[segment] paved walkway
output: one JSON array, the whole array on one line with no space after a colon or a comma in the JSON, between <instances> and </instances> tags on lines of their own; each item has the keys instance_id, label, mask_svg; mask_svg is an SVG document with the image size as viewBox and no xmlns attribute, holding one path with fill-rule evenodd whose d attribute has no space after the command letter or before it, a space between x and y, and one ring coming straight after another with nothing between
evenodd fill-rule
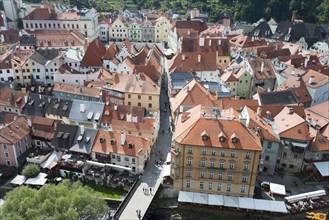
<instances>
[{"instance_id":1,"label":"paved walkway","mask_svg":"<svg viewBox=\"0 0 329 220\"><path fill-rule=\"evenodd\" d=\"M141 182L119 218L121 220L129 220L142 219L147 211L163 179L162 176L163 170L163 166L155 166L155 160L160 161L160 159L165 162L167 154L170 150L171 146L172 133L169 129L170 122L169 118L170 116L168 97L165 93L166 89L161 89L160 102L161 109L160 122L160 126L158 140L154 147L149 164L147 166L141 179ZM164 87L167 88L167 79ZM143 192L145 188L147 192ZM151 187L151 193L149 192ZM164 133L161 131L164 130ZM165 102L167 103L165 106ZM162 111L165 110L166 112Z\"/></svg>"}]
</instances>

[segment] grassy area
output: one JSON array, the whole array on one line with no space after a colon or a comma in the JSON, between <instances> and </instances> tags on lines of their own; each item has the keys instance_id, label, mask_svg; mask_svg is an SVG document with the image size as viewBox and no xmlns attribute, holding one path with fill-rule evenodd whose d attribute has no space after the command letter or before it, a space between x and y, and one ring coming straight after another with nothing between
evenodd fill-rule
<instances>
[{"instance_id":1,"label":"grassy area","mask_svg":"<svg viewBox=\"0 0 329 220\"><path fill-rule=\"evenodd\" d=\"M126 191L119 187L114 188L105 186L97 185L89 183L87 184L85 184L94 190L94 191L98 193L104 198L120 199L122 196L126 194Z\"/></svg>"}]
</instances>

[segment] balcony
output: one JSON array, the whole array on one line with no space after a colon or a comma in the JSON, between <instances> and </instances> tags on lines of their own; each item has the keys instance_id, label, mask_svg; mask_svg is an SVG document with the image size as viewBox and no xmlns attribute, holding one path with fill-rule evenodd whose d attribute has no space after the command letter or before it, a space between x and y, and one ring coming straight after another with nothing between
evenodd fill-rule
<instances>
[{"instance_id":1,"label":"balcony","mask_svg":"<svg viewBox=\"0 0 329 220\"><path fill-rule=\"evenodd\" d=\"M171 149L171 155L175 157L176 157L180 156L180 152L176 149Z\"/></svg>"}]
</instances>

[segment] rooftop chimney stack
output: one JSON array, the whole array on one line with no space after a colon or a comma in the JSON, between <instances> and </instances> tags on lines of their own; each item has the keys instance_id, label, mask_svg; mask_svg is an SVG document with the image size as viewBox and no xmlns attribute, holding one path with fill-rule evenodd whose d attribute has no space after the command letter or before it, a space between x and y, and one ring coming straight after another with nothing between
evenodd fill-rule
<instances>
[{"instance_id":1,"label":"rooftop chimney stack","mask_svg":"<svg viewBox=\"0 0 329 220\"><path fill-rule=\"evenodd\" d=\"M201 56L202 55L198 54L198 63L202 62L201 61Z\"/></svg>"},{"instance_id":2,"label":"rooftop chimney stack","mask_svg":"<svg viewBox=\"0 0 329 220\"><path fill-rule=\"evenodd\" d=\"M84 125L80 125L80 134L83 135L85 131Z\"/></svg>"},{"instance_id":3,"label":"rooftop chimney stack","mask_svg":"<svg viewBox=\"0 0 329 220\"><path fill-rule=\"evenodd\" d=\"M30 117L27 117L27 122L29 127L32 127L32 122Z\"/></svg>"},{"instance_id":4,"label":"rooftop chimney stack","mask_svg":"<svg viewBox=\"0 0 329 220\"><path fill-rule=\"evenodd\" d=\"M209 46L210 48L212 41L211 43L211 39L209 39Z\"/></svg>"},{"instance_id":5,"label":"rooftop chimney stack","mask_svg":"<svg viewBox=\"0 0 329 220\"><path fill-rule=\"evenodd\" d=\"M123 129L121 132L121 144L122 146L125 145L126 139L126 133Z\"/></svg>"},{"instance_id":6,"label":"rooftop chimney stack","mask_svg":"<svg viewBox=\"0 0 329 220\"><path fill-rule=\"evenodd\" d=\"M261 116L262 109L259 107L257 109L257 115L260 116Z\"/></svg>"},{"instance_id":7,"label":"rooftop chimney stack","mask_svg":"<svg viewBox=\"0 0 329 220\"><path fill-rule=\"evenodd\" d=\"M308 63L308 57L305 57L304 68L306 68Z\"/></svg>"},{"instance_id":8,"label":"rooftop chimney stack","mask_svg":"<svg viewBox=\"0 0 329 220\"><path fill-rule=\"evenodd\" d=\"M261 71L263 74L264 68L264 62L262 62L261 65Z\"/></svg>"},{"instance_id":9,"label":"rooftop chimney stack","mask_svg":"<svg viewBox=\"0 0 329 220\"><path fill-rule=\"evenodd\" d=\"M182 59L184 62L185 58L185 54L182 54Z\"/></svg>"},{"instance_id":10,"label":"rooftop chimney stack","mask_svg":"<svg viewBox=\"0 0 329 220\"><path fill-rule=\"evenodd\" d=\"M28 96L26 94L24 97L24 102L27 103L28 101Z\"/></svg>"},{"instance_id":11,"label":"rooftop chimney stack","mask_svg":"<svg viewBox=\"0 0 329 220\"><path fill-rule=\"evenodd\" d=\"M313 84L314 82L314 76L310 76L309 80L309 84Z\"/></svg>"}]
</instances>

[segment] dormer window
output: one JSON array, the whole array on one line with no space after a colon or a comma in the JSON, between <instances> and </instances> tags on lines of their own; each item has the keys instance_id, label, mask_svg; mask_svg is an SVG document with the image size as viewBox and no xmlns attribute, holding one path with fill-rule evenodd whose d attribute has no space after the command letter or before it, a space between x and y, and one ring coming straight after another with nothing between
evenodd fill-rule
<instances>
[{"instance_id":1,"label":"dormer window","mask_svg":"<svg viewBox=\"0 0 329 220\"><path fill-rule=\"evenodd\" d=\"M134 146L134 144L130 142L128 145L129 148L133 148Z\"/></svg>"},{"instance_id":2,"label":"dormer window","mask_svg":"<svg viewBox=\"0 0 329 220\"><path fill-rule=\"evenodd\" d=\"M105 141L105 139L103 138L98 139L100 140L100 143L104 143Z\"/></svg>"},{"instance_id":3,"label":"dormer window","mask_svg":"<svg viewBox=\"0 0 329 220\"><path fill-rule=\"evenodd\" d=\"M203 141L207 141L209 138L209 134L204 130L201 135Z\"/></svg>"},{"instance_id":4,"label":"dormer window","mask_svg":"<svg viewBox=\"0 0 329 220\"><path fill-rule=\"evenodd\" d=\"M111 145L115 145L115 140L113 139L110 140Z\"/></svg>"},{"instance_id":5,"label":"dormer window","mask_svg":"<svg viewBox=\"0 0 329 220\"><path fill-rule=\"evenodd\" d=\"M237 137L236 133L234 133L231 135L231 139L232 143L237 143L238 141L238 135Z\"/></svg>"},{"instance_id":6,"label":"dormer window","mask_svg":"<svg viewBox=\"0 0 329 220\"><path fill-rule=\"evenodd\" d=\"M218 136L220 142L224 142L226 138L225 134L222 132L220 132Z\"/></svg>"}]
</instances>

